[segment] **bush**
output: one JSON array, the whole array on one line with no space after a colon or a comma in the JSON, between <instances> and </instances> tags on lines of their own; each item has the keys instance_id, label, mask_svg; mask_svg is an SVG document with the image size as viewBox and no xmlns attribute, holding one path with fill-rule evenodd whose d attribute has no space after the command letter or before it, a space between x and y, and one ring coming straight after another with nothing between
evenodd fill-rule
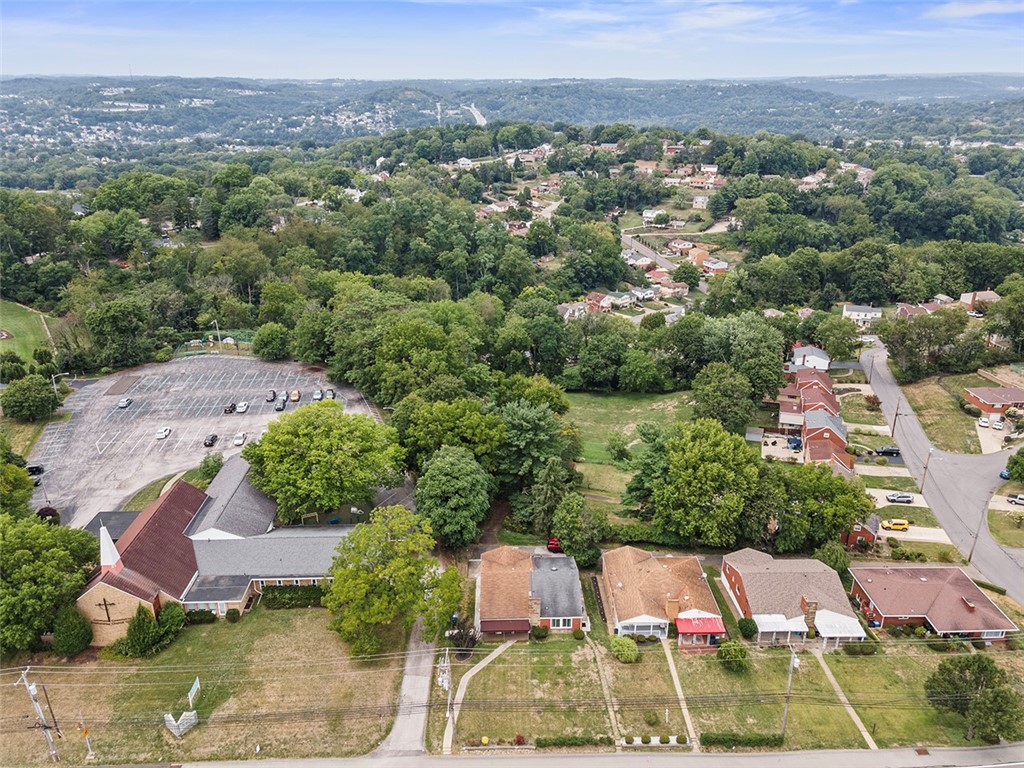
<instances>
[{"instance_id":1,"label":"bush","mask_svg":"<svg viewBox=\"0 0 1024 768\"><path fill-rule=\"evenodd\" d=\"M1006 642L1006 646L1009 650L1014 651L1021 650L1024 645L1021 640L1018 636L1014 635L1009 637Z\"/></svg>"},{"instance_id":2,"label":"bush","mask_svg":"<svg viewBox=\"0 0 1024 768\"><path fill-rule=\"evenodd\" d=\"M676 735L676 745L683 745L688 743L688 737L686 734Z\"/></svg>"},{"instance_id":3,"label":"bush","mask_svg":"<svg viewBox=\"0 0 1024 768\"><path fill-rule=\"evenodd\" d=\"M214 452L205 456L202 461L199 468L199 473L202 478L207 481L212 481L222 468L224 461L223 453L218 452Z\"/></svg>"},{"instance_id":4,"label":"bush","mask_svg":"<svg viewBox=\"0 0 1024 768\"><path fill-rule=\"evenodd\" d=\"M781 747L783 743L783 736L779 733L768 734L758 733L738 733L729 731L717 732L710 732L706 731L701 734L700 741L702 745L719 746L727 748L744 747Z\"/></svg>"},{"instance_id":5,"label":"bush","mask_svg":"<svg viewBox=\"0 0 1024 768\"><path fill-rule=\"evenodd\" d=\"M649 735L643 735L641 738L641 743L645 745L647 745L651 743L651 736Z\"/></svg>"},{"instance_id":6,"label":"bush","mask_svg":"<svg viewBox=\"0 0 1024 768\"><path fill-rule=\"evenodd\" d=\"M644 543L676 548L681 547L684 543L681 537L676 534L658 529L650 524L638 521L633 523L614 525L609 526L607 537L608 541L624 544L640 544Z\"/></svg>"},{"instance_id":7,"label":"bush","mask_svg":"<svg viewBox=\"0 0 1024 768\"><path fill-rule=\"evenodd\" d=\"M668 629L667 634L669 639L676 639L678 636L678 630L674 622L673 622L668 625Z\"/></svg>"},{"instance_id":8,"label":"bush","mask_svg":"<svg viewBox=\"0 0 1024 768\"><path fill-rule=\"evenodd\" d=\"M748 665L747 659L748 653L747 647L738 641L725 641L719 645L716 653L716 657L726 669L737 672L745 670Z\"/></svg>"},{"instance_id":9,"label":"bush","mask_svg":"<svg viewBox=\"0 0 1024 768\"><path fill-rule=\"evenodd\" d=\"M629 638L613 636L610 641L610 647L612 655L622 663L635 663L639 661L640 655L636 642Z\"/></svg>"},{"instance_id":10,"label":"bush","mask_svg":"<svg viewBox=\"0 0 1024 768\"><path fill-rule=\"evenodd\" d=\"M886 466L888 463L888 458L879 456L881 457L876 457L874 461L876 465L881 466Z\"/></svg>"},{"instance_id":11,"label":"bush","mask_svg":"<svg viewBox=\"0 0 1024 768\"><path fill-rule=\"evenodd\" d=\"M187 612L186 618L187 623L191 625L208 624L216 623L217 619L216 615L212 611L205 609L198 609Z\"/></svg>"},{"instance_id":12,"label":"bush","mask_svg":"<svg viewBox=\"0 0 1024 768\"><path fill-rule=\"evenodd\" d=\"M923 625L919 625L913 629L913 633L915 637L920 638L924 638L927 634L927 630Z\"/></svg>"},{"instance_id":13,"label":"bush","mask_svg":"<svg viewBox=\"0 0 1024 768\"><path fill-rule=\"evenodd\" d=\"M168 643L179 633L186 623L186 615L181 605L175 602L171 602L162 607L158 619L158 625L163 638L169 638Z\"/></svg>"},{"instance_id":14,"label":"bush","mask_svg":"<svg viewBox=\"0 0 1024 768\"><path fill-rule=\"evenodd\" d=\"M739 618L738 625L740 633L744 639L751 640L757 633L757 626L755 621L751 618Z\"/></svg>"},{"instance_id":15,"label":"bush","mask_svg":"<svg viewBox=\"0 0 1024 768\"><path fill-rule=\"evenodd\" d=\"M228 623L236 623L241 619L241 615L239 610L235 608L231 608L226 611L225 617Z\"/></svg>"},{"instance_id":16,"label":"bush","mask_svg":"<svg viewBox=\"0 0 1024 768\"><path fill-rule=\"evenodd\" d=\"M671 739L671 737L667 735L660 735L659 738L659 742L664 745L670 743Z\"/></svg>"},{"instance_id":17,"label":"bush","mask_svg":"<svg viewBox=\"0 0 1024 768\"><path fill-rule=\"evenodd\" d=\"M284 609L314 607L322 606L323 589L317 585L309 586L275 586L265 587L263 595L263 603L269 609Z\"/></svg>"},{"instance_id":18,"label":"bush","mask_svg":"<svg viewBox=\"0 0 1024 768\"><path fill-rule=\"evenodd\" d=\"M545 626L538 626L540 625L531 627L530 634L531 639L538 641L543 641L549 636L549 628Z\"/></svg>"},{"instance_id":19,"label":"bush","mask_svg":"<svg viewBox=\"0 0 1024 768\"><path fill-rule=\"evenodd\" d=\"M54 637L54 652L61 656L73 657L85 649L92 640L93 636L91 625L87 619L79 612L74 605L67 605L58 614L55 622Z\"/></svg>"},{"instance_id":20,"label":"bush","mask_svg":"<svg viewBox=\"0 0 1024 768\"><path fill-rule=\"evenodd\" d=\"M525 737L521 734L517 734L514 738L514 744L517 746L521 746L525 745L526 741Z\"/></svg>"},{"instance_id":21,"label":"bush","mask_svg":"<svg viewBox=\"0 0 1024 768\"><path fill-rule=\"evenodd\" d=\"M536 748L561 747L600 746L609 746L613 744L612 738L606 735L602 736L590 736L588 735L578 736L562 735L564 736L544 737L538 737L535 741Z\"/></svg>"},{"instance_id":22,"label":"bush","mask_svg":"<svg viewBox=\"0 0 1024 768\"><path fill-rule=\"evenodd\" d=\"M573 638L578 641L584 640L585 636L585 632L580 628L575 628L572 633Z\"/></svg>"},{"instance_id":23,"label":"bush","mask_svg":"<svg viewBox=\"0 0 1024 768\"><path fill-rule=\"evenodd\" d=\"M844 652L848 655L855 656L875 655L879 652L881 645L877 640L864 640L859 642L850 642L844 643L842 647Z\"/></svg>"},{"instance_id":24,"label":"bush","mask_svg":"<svg viewBox=\"0 0 1024 768\"><path fill-rule=\"evenodd\" d=\"M660 719L657 713L652 710L646 710L643 714L643 719L645 723L649 726L654 726L660 724Z\"/></svg>"},{"instance_id":25,"label":"bush","mask_svg":"<svg viewBox=\"0 0 1024 768\"><path fill-rule=\"evenodd\" d=\"M974 583L981 588L994 592L1001 595L1005 595L1007 591L1006 588L982 580L974 579Z\"/></svg>"},{"instance_id":26,"label":"bush","mask_svg":"<svg viewBox=\"0 0 1024 768\"><path fill-rule=\"evenodd\" d=\"M656 635L653 634L648 636L647 637L648 642L654 643L658 643L660 642L660 638Z\"/></svg>"},{"instance_id":27,"label":"bush","mask_svg":"<svg viewBox=\"0 0 1024 768\"><path fill-rule=\"evenodd\" d=\"M976 639L971 641L971 645L977 650L985 650L987 647L985 640Z\"/></svg>"},{"instance_id":28,"label":"bush","mask_svg":"<svg viewBox=\"0 0 1024 768\"><path fill-rule=\"evenodd\" d=\"M969 403L963 406L964 412L973 417L980 417L982 413L980 408L972 404Z\"/></svg>"},{"instance_id":29,"label":"bush","mask_svg":"<svg viewBox=\"0 0 1024 768\"><path fill-rule=\"evenodd\" d=\"M639 644L646 644L647 640L647 636L636 634L634 634L629 637L636 643Z\"/></svg>"},{"instance_id":30,"label":"bush","mask_svg":"<svg viewBox=\"0 0 1024 768\"><path fill-rule=\"evenodd\" d=\"M125 639L125 655L133 657L141 657L149 654L160 639L160 629L152 612L145 605L139 605L135 614L129 623Z\"/></svg>"}]
</instances>

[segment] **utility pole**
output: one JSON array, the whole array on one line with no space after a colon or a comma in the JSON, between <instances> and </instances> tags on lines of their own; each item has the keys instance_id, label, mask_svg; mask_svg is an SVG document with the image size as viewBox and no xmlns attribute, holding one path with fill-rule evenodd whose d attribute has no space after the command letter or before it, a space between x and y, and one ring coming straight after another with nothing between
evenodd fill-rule
<instances>
[{"instance_id":1,"label":"utility pole","mask_svg":"<svg viewBox=\"0 0 1024 768\"><path fill-rule=\"evenodd\" d=\"M983 504L977 527L974 533L974 536L971 547L968 554L968 564L971 563L977 542L980 535L980 531L987 515L988 505L987 501Z\"/></svg>"},{"instance_id":2,"label":"utility pole","mask_svg":"<svg viewBox=\"0 0 1024 768\"><path fill-rule=\"evenodd\" d=\"M24 685L30 700L36 712L38 725L42 730L53 762L60 762L59 754L54 740L52 731L57 729L50 726L43 711L42 707L37 698L37 686L33 683L29 682L27 676L31 668L27 667L23 670L19 682ZM58 736L61 734L58 729Z\"/></svg>"},{"instance_id":3,"label":"utility pole","mask_svg":"<svg viewBox=\"0 0 1024 768\"><path fill-rule=\"evenodd\" d=\"M930 448L924 465L922 481L921 480L920 492L923 493L927 478L929 465L934 452L934 448Z\"/></svg>"},{"instance_id":4,"label":"utility pole","mask_svg":"<svg viewBox=\"0 0 1024 768\"><path fill-rule=\"evenodd\" d=\"M217 320L214 320L211 324L215 326L218 342L218 352L222 351L221 342L221 336L219 328L219 324Z\"/></svg>"},{"instance_id":5,"label":"utility pole","mask_svg":"<svg viewBox=\"0 0 1024 768\"><path fill-rule=\"evenodd\" d=\"M898 399L896 410L894 417L894 421L892 429L892 437L895 438L896 436L896 430L898 422L899 417L901 414L900 410L902 405L902 393Z\"/></svg>"},{"instance_id":6,"label":"utility pole","mask_svg":"<svg viewBox=\"0 0 1024 768\"><path fill-rule=\"evenodd\" d=\"M793 676L794 669L799 668L800 662L791 645L790 647L791 655L788 673L788 678L781 732L782 739L784 740L787 726Z\"/></svg>"},{"instance_id":7,"label":"utility pole","mask_svg":"<svg viewBox=\"0 0 1024 768\"><path fill-rule=\"evenodd\" d=\"M93 750L91 742L90 729L85 725L84 714L80 711L79 729L82 733L87 749L87 754L85 759L88 761L92 761L96 759L96 756Z\"/></svg>"}]
</instances>

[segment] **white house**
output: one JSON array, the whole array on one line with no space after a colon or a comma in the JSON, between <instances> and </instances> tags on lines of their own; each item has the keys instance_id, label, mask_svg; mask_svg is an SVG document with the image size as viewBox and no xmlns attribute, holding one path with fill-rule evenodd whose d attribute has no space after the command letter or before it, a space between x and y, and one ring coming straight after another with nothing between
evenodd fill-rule
<instances>
[{"instance_id":1,"label":"white house","mask_svg":"<svg viewBox=\"0 0 1024 768\"><path fill-rule=\"evenodd\" d=\"M842 317L853 321L863 328L869 326L882 317L882 310L868 305L848 304L843 304Z\"/></svg>"},{"instance_id":2,"label":"white house","mask_svg":"<svg viewBox=\"0 0 1024 768\"><path fill-rule=\"evenodd\" d=\"M795 345L793 349L793 365L802 367L811 368L822 371L828 371L831 359L827 352L813 345Z\"/></svg>"}]
</instances>

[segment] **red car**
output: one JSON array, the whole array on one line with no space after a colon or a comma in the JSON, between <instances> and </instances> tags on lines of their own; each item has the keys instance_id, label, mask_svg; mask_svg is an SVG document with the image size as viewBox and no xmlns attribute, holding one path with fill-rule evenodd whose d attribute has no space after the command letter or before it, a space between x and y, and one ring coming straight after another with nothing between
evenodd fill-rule
<instances>
[{"instance_id":1,"label":"red car","mask_svg":"<svg viewBox=\"0 0 1024 768\"><path fill-rule=\"evenodd\" d=\"M547 551L554 553L562 553L563 551L562 547L558 538L550 537L547 543Z\"/></svg>"},{"instance_id":2,"label":"red car","mask_svg":"<svg viewBox=\"0 0 1024 768\"><path fill-rule=\"evenodd\" d=\"M126 269L130 268L130 264L128 262L124 261L117 261L118 265L122 268Z\"/></svg>"}]
</instances>

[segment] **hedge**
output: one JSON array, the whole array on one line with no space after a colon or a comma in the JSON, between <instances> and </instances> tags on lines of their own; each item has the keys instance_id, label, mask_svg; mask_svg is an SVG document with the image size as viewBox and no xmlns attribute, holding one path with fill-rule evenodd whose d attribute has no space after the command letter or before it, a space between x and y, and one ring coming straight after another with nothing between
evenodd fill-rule
<instances>
[{"instance_id":1,"label":"hedge","mask_svg":"<svg viewBox=\"0 0 1024 768\"><path fill-rule=\"evenodd\" d=\"M202 624L211 624L217 622L217 617L215 613L206 609L197 609L189 611L186 615L187 623L191 625Z\"/></svg>"},{"instance_id":2,"label":"hedge","mask_svg":"<svg viewBox=\"0 0 1024 768\"><path fill-rule=\"evenodd\" d=\"M315 585L310 586L269 586L264 588L263 601L268 609L284 609L314 607L320 607L322 598L324 593L322 587Z\"/></svg>"},{"instance_id":3,"label":"hedge","mask_svg":"<svg viewBox=\"0 0 1024 768\"><path fill-rule=\"evenodd\" d=\"M859 642L847 642L842 645L843 650L847 655L856 656L874 655L878 653L881 647L881 643L877 640L864 640Z\"/></svg>"},{"instance_id":4,"label":"hedge","mask_svg":"<svg viewBox=\"0 0 1024 768\"><path fill-rule=\"evenodd\" d=\"M544 737L537 737L534 744L538 748L565 747L602 746L611 746L614 740L609 736L580 736L562 735L564 736Z\"/></svg>"},{"instance_id":5,"label":"hedge","mask_svg":"<svg viewBox=\"0 0 1024 768\"><path fill-rule=\"evenodd\" d=\"M642 522L635 522L626 524L610 525L606 540L623 544L647 543L670 547L680 547L684 545L683 539L676 534L660 530L649 524Z\"/></svg>"},{"instance_id":6,"label":"hedge","mask_svg":"<svg viewBox=\"0 0 1024 768\"><path fill-rule=\"evenodd\" d=\"M1001 595L1006 595L1007 589L983 580L973 579L974 583L978 586Z\"/></svg>"},{"instance_id":7,"label":"hedge","mask_svg":"<svg viewBox=\"0 0 1024 768\"><path fill-rule=\"evenodd\" d=\"M720 746L728 748L739 747L780 747L784 744L782 734L742 733L727 731L720 732L703 732L700 736L701 745Z\"/></svg>"}]
</instances>

